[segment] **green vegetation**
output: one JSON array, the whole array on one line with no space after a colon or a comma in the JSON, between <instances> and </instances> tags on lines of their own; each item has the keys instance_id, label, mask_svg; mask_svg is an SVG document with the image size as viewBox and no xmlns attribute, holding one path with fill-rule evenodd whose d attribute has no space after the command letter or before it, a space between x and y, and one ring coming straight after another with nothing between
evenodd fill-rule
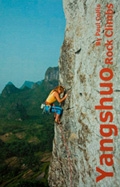
<instances>
[{"instance_id":1,"label":"green vegetation","mask_svg":"<svg viewBox=\"0 0 120 187\"><path fill-rule=\"evenodd\" d=\"M40 108L41 103L45 100L50 90L54 88L58 83L57 81L47 82L43 81L40 85L34 85L34 88L30 89L29 88L25 88L21 90L14 87L14 85L7 85L0 96L0 148L0 186L3 187L39 187L48 187L47 181L49 164L51 156L52 144L54 133L53 114L42 114L42 110Z\"/></svg>"}]
</instances>

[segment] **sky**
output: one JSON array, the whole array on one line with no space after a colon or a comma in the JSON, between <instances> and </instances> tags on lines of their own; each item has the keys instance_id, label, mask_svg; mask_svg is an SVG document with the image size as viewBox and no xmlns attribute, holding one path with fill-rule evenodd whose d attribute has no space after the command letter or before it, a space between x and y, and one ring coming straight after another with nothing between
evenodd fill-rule
<instances>
[{"instance_id":1,"label":"sky","mask_svg":"<svg viewBox=\"0 0 120 187\"><path fill-rule=\"evenodd\" d=\"M62 0L0 0L0 93L8 82L12 82L15 86L19 88L23 85L24 81L31 81L36 82L44 79L45 72L48 67L54 67L58 66L58 62L60 54L60 49L62 45L64 39L65 25L65 16L64 16Z\"/></svg>"}]
</instances>

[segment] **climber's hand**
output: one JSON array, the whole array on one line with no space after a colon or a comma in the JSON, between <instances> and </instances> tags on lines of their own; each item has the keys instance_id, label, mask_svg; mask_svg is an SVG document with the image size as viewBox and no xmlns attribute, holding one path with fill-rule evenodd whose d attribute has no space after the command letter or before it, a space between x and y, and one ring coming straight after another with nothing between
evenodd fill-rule
<instances>
[{"instance_id":1,"label":"climber's hand","mask_svg":"<svg viewBox=\"0 0 120 187\"><path fill-rule=\"evenodd\" d=\"M65 94L64 98L66 99L68 95L69 94Z\"/></svg>"}]
</instances>

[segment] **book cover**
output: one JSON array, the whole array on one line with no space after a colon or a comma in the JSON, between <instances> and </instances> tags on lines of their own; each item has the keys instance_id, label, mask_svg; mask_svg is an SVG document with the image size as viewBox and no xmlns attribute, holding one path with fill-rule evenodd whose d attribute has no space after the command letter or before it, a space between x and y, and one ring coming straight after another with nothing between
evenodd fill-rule
<instances>
[{"instance_id":1,"label":"book cover","mask_svg":"<svg viewBox=\"0 0 120 187\"><path fill-rule=\"evenodd\" d=\"M25 81L28 73L32 76L29 83L29 87L43 78L37 78L41 73L45 71L43 67L47 68L51 61L58 61L59 71L59 83L66 89L68 96L66 100L62 105L63 109L63 113L60 125L54 124L54 135L53 132L53 119L49 116L41 116L38 109L40 101L45 99L50 88L45 90L48 86L46 82L35 85L31 93L28 87L24 91L24 98L21 94L18 100L14 99L20 90L13 86L11 90L12 79L7 81L11 81L0 99L1 111L1 130L0 134L1 152L1 172L2 170L1 182L2 186L22 186L26 185L36 186L65 187L119 187L120 183L120 148L119 144L120 138L119 132L120 110L119 98L120 90L119 81L120 83L120 63L119 46L120 36L119 32L120 22L120 2L117 0L112 1L108 0L104 1L100 0L92 1L83 0L43 1L16 1L0 1L1 13L1 42L2 40L1 52L2 56L1 61L1 80L9 75L14 76L12 68L14 64L18 82L22 77ZM61 51L59 55L55 50L59 48L57 43L60 38ZM59 24L55 28L51 28L50 22ZM50 68L46 77L47 81L51 77ZM7 70L4 65L9 61L11 64ZM6 110L7 112L7 126L4 120ZM11 36L15 39L13 43L8 40ZM64 15L59 12L60 8L64 11ZM23 70L24 74L19 75L18 72ZM5 104L8 97L10 105ZM27 61L27 65L25 58L26 54L28 56ZM18 148L24 145L24 150ZM10 145L15 150L11 152ZM7 19L11 20L9 26ZM14 97L9 95L14 92ZM17 36L18 30L21 35ZM15 33L11 32L13 27ZM42 57L46 58L41 62ZM22 28L20 20L22 18ZM14 20L18 20L17 25ZM17 131L19 127L22 131ZM48 183L44 180L48 178ZM17 48L14 46L17 42ZM20 59L18 57L21 52ZM47 34L44 33L47 29Z\"/></svg>"}]
</instances>

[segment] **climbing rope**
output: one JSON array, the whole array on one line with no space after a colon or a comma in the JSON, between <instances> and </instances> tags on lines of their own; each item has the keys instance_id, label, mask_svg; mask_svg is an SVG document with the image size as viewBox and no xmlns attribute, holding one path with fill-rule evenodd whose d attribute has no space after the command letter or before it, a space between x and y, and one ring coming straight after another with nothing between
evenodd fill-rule
<instances>
[{"instance_id":1,"label":"climbing rope","mask_svg":"<svg viewBox=\"0 0 120 187\"><path fill-rule=\"evenodd\" d=\"M70 180L70 187L72 187L72 160L70 159L71 155L69 148L66 142L66 139L65 138L63 129L61 125L59 125L59 129L61 130L61 134L64 145L66 150L68 162L68 170L69 168L70 178L69 176Z\"/></svg>"}]
</instances>

